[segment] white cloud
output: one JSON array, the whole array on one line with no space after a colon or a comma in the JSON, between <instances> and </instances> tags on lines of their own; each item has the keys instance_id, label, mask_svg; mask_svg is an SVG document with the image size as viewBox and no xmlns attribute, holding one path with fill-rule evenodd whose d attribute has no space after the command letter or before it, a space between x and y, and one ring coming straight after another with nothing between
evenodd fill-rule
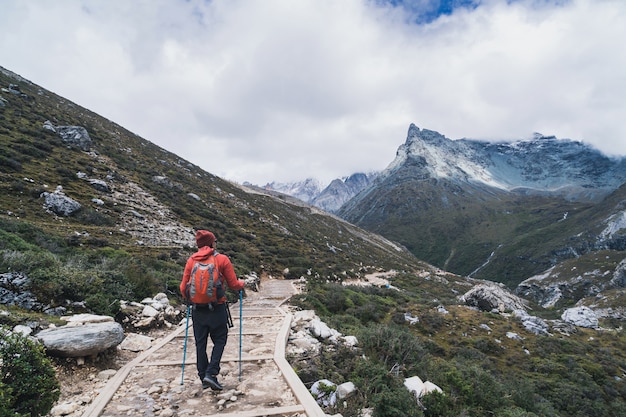
<instances>
[{"instance_id":1,"label":"white cloud","mask_svg":"<svg viewBox=\"0 0 626 417\"><path fill-rule=\"evenodd\" d=\"M119 124L215 174L234 180L261 184L273 180L295 180L311 176L325 181L361 170L383 169L393 160L397 147L404 142L409 123L440 132L450 138L515 139L539 132L587 142L610 154L626 155L626 54L621 42L626 38L626 3L620 0L522 1L486 0L478 7L456 9L453 14L422 25L411 24L401 9L382 8L381 2L358 0L256 0L174 1L4 0L0 20L0 65ZM414 1L412 12L427 2Z\"/></svg>"}]
</instances>

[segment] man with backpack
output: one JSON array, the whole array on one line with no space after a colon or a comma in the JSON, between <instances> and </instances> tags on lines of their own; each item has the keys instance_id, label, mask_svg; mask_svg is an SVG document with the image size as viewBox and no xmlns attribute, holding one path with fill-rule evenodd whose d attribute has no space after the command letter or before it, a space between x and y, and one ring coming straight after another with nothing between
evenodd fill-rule
<instances>
[{"instance_id":1,"label":"man with backpack","mask_svg":"<svg viewBox=\"0 0 626 417\"><path fill-rule=\"evenodd\" d=\"M197 230L196 235L196 240L198 251L189 257L186 263L180 287L181 294L187 303L191 303L192 309L193 330L196 348L198 374L202 382L203 389L222 390L222 386L218 381L217 376L220 371L220 362L227 341L228 331L228 315L225 292L224 283L232 290L242 291L244 287L244 281L237 278L232 263L227 256L216 251L216 237L212 232L205 230ZM209 336L213 344L210 362L207 353L207 344Z\"/></svg>"}]
</instances>

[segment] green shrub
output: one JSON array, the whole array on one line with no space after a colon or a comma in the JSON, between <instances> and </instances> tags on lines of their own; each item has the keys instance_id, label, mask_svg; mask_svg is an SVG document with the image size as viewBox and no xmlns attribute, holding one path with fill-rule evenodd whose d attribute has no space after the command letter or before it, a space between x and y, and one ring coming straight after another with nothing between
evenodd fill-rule
<instances>
[{"instance_id":1,"label":"green shrub","mask_svg":"<svg viewBox=\"0 0 626 417\"><path fill-rule=\"evenodd\" d=\"M415 398L404 388L399 389L391 390L385 390L382 392L377 394L372 398L372 402L374 405L373 417L419 417L424 415L417 406Z\"/></svg>"},{"instance_id":2,"label":"green shrub","mask_svg":"<svg viewBox=\"0 0 626 417\"><path fill-rule=\"evenodd\" d=\"M36 417L46 415L60 396L60 388L52 364L45 355L43 346L34 342L20 334L12 333L0 327L0 367L1 373L0 388L0 416Z\"/></svg>"},{"instance_id":3,"label":"green shrub","mask_svg":"<svg viewBox=\"0 0 626 417\"><path fill-rule=\"evenodd\" d=\"M459 414L454 411L454 403L451 397L437 391L434 391L421 398L421 402L424 407L424 416L429 417L440 417L455 416Z\"/></svg>"},{"instance_id":4,"label":"green shrub","mask_svg":"<svg viewBox=\"0 0 626 417\"><path fill-rule=\"evenodd\" d=\"M22 164L14 159L10 158L4 158L6 157L0 155L0 168L3 172L9 172L14 171L18 172L22 171Z\"/></svg>"},{"instance_id":5,"label":"green shrub","mask_svg":"<svg viewBox=\"0 0 626 417\"><path fill-rule=\"evenodd\" d=\"M493 415L496 417L538 417L538 415L536 414L517 407L508 407L499 410Z\"/></svg>"},{"instance_id":6,"label":"green shrub","mask_svg":"<svg viewBox=\"0 0 626 417\"><path fill-rule=\"evenodd\" d=\"M395 376L381 363L370 360L362 360L358 364L355 370L353 378L354 383L369 401L374 408L374 417L421 417L423 415L419 409L415 397L403 386L403 378Z\"/></svg>"},{"instance_id":7,"label":"green shrub","mask_svg":"<svg viewBox=\"0 0 626 417\"><path fill-rule=\"evenodd\" d=\"M120 310L120 300L133 300L133 292L130 285L126 280L125 276L118 272L114 271L105 271L93 277L87 286L91 287L91 291L85 291L83 294L87 307L97 314L108 315L114 316Z\"/></svg>"},{"instance_id":8,"label":"green shrub","mask_svg":"<svg viewBox=\"0 0 626 417\"><path fill-rule=\"evenodd\" d=\"M359 343L366 355L377 359L384 365L389 368L396 364L405 365L413 365L419 363L422 359L424 353L424 349L418 339L413 335L400 326L388 324L385 325L377 324L364 329L358 337Z\"/></svg>"},{"instance_id":9,"label":"green shrub","mask_svg":"<svg viewBox=\"0 0 626 417\"><path fill-rule=\"evenodd\" d=\"M493 338L487 337L477 337L473 342L474 347L481 352L485 354L490 354L495 356L503 354L502 346L496 342Z\"/></svg>"},{"instance_id":10,"label":"green shrub","mask_svg":"<svg viewBox=\"0 0 626 417\"><path fill-rule=\"evenodd\" d=\"M371 323L376 323L382 321L385 316L387 309L383 308L383 306L376 304L372 302L369 302L363 305L348 309L347 312L360 320L360 322L364 324Z\"/></svg>"},{"instance_id":11,"label":"green shrub","mask_svg":"<svg viewBox=\"0 0 626 417\"><path fill-rule=\"evenodd\" d=\"M114 226L115 222L113 218L109 217L108 215L89 207L83 207L74 217L81 223L93 226Z\"/></svg>"}]
</instances>

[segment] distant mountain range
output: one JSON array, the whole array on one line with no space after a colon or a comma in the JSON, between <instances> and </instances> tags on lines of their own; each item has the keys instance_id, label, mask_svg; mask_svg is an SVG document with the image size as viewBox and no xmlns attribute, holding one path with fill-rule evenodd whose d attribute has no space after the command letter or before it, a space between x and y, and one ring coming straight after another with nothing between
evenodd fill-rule
<instances>
[{"instance_id":1,"label":"distant mountain range","mask_svg":"<svg viewBox=\"0 0 626 417\"><path fill-rule=\"evenodd\" d=\"M322 187L321 182L312 178L308 178L302 181L280 183L274 182L268 183L260 188L262 189L282 193L299 199L331 213L335 212L344 204L361 191L367 187L380 175L376 172L369 173L356 173L347 177L335 179L326 187ZM254 187L251 183L244 183L244 185Z\"/></svg>"},{"instance_id":2,"label":"distant mountain range","mask_svg":"<svg viewBox=\"0 0 626 417\"><path fill-rule=\"evenodd\" d=\"M462 275L502 282L514 288L524 280L546 271L567 260L591 257L599 251L617 251L618 257L626 248L626 158L612 158L581 142L536 134L532 138L509 142L490 142L466 139L451 140L437 132L419 128L411 123L405 143L399 147L396 157L383 172L368 175L368 181L356 182L350 193L339 194L346 200L340 205L340 199L332 199L331 185L317 194L308 195L306 201L331 211L350 222L400 243L419 258L442 268ZM290 192L288 186L282 185L283 192Z\"/></svg>"},{"instance_id":3,"label":"distant mountain range","mask_svg":"<svg viewBox=\"0 0 626 417\"><path fill-rule=\"evenodd\" d=\"M598 201L617 188L626 181L626 158L610 158L582 142L542 135L537 132L532 138L509 142L489 142L465 139L451 140L437 132L425 129L421 130L411 123L406 142L398 149L396 157L383 172L356 173L348 177L333 180L326 188L317 179L309 178L302 181L282 183L271 182L261 188L287 194L330 212L336 212L353 197L368 187L379 177L387 177L407 165L414 167L421 175L431 178L438 178L483 185L511 192L542 195L559 195L573 201Z\"/></svg>"}]
</instances>

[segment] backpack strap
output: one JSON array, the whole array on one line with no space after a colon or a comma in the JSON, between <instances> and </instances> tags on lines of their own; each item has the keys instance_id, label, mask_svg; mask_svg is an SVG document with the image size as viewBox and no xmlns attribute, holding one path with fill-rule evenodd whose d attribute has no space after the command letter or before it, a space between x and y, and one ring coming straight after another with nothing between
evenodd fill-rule
<instances>
[{"instance_id":1,"label":"backpack strap","mask_svg":"<svg viewBox=\"0 0 626 417\"><path fill-rule=\"evenodd\" d=\"M215 249L212 255L213 257L214 255L214 264L217 270L218 276L218 282L216 290L216 297L218 301L225 296L224 281L224 277L220 270L219 265L218 267L217 256L219 253Z\"/></svg>"}]
</instances>

